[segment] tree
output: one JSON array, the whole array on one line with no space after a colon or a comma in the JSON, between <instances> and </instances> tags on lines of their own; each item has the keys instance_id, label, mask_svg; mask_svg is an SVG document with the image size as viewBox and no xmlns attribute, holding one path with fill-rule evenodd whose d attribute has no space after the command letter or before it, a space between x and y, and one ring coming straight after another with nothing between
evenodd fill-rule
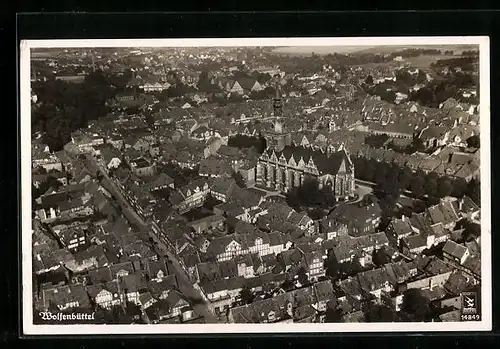
<instances>
[{"instance_id":1,"label":"tree","mask_svg":"<svg viewBox=\"0 0 500 349\"><path fill-rule=\"evenodd\" d=\"M115 76L98 70L89 74L81 84L73 84L57 80L44 82L43 84L33 84L34 93L39 97L40 102L39 106L32 115L32 124L36 127L33 131L38 131L45 132L44 141L52 151L58 151L62 149L63 145L70 141L72 132L80 128L87 126L88 120L94 120L106 115L109 110L106 106L105 102L116 95L116 90L112 85L111 79L119 79Z\"/></svg>"},{"instance_id":2,"label":"tree","mask_svg":"<svg viewBox=\"0 0 500 349\"><path fill-rule=\"evenodd\" d=\"M351 160L353 160L353 163L356 170L357 176L359 176L359 178L363 179L366 177L365 174L365 166L366 162L364 158L356 157L355 157Z\"/></svg>"},{"instance_id":3,"label":"tree","mask_svg":"<svg viewBox=\"0 0 500 349\"><path fill-rule=\"evenodd\" d=\"M395 322L399 321L399 317L395 311L387 305L379 304L375 304L370 302L366 307L364 311L365 321L368 322Z\"/></svg>"},{"instance_id":4,"label":"tree","mask_svg":"<svg viewBox=\"0 0 500 349\"><path fill-rule=\"evenodd\" d=\"M247 285L245 285L240 292L240 297L244 303L245 304L249 304L253 302L255 298L254 294L253 293Z\"/></svg>"},{"instance_id":5,"label":"tree","mask_svg":"<svg viewBox=\"0 0 500 349\"><path fill-rule=\"evenodd\" d=\"M465 193L467 189L467 183L465 179L461 178L455 178L452 183L452 191L451 195L455 197L462 197Z\"/></svg>"},{"instance_id":6,"label":"tree","mask_svg":"<svg viewBox=\"0 0 500 349\"><path fill-rule=\"evenodd\" d=\"M392 217L396 208L396 205L398 196L387 194L380 199L379 203L382 211L382 215L385 217Z\"/></svg>"},{"instance_id":7,"label":"tree","mask_svg":"<svg viewBox=\"0 0 500 349\"><path fill-rule=\"evenodd\" d=\"M268 73L259 73L257 76L257 81L260 83L265 83L269 82L272 78L270 74Z\"/></svg>"},{"instance_id":8,"label":"tree","mask_svg":"<svg viewBox=\"0 0 500 349\"><path fill-rule=\"evenodd\" d=\"M438 195L437 190L438 188L437 177L436 175L431 173L427 177L425 181L424 187L425 191L428 196L437 197Z\"/></svg>"},{"instance_id":9,"label":"tree","mask_svg":"<svg viewBox=\"0 0 500 349\"><path fill-rule=\"evenodd\" d=\"M375 180L373 180L383 188L385 188L386 182L386 176L388 167L385 162L381 162L377 164L376 169L375 176Z\"/></svg>"},{"instance_id":10,"label":"tree","mask_svg":"<svg viewBox=\"0 0 500 349\"><path fill-rule=\"evenodd\" d=\"M260 135L259 134L257 146L255 147L258 153L261 154L264 152L267 147L267 142L264 136Z\"/></svg>"},{"instance_id":11,"label":"tree","mask_svg":"<svg viewBox=\"0 0 500 349\"><path fill-rule=\"evenodd\" d=\"M412 142L412 144L410 148L411 152L412 153L416 151L424 151L425 149L425 147L421 138L415 137Z\"/></svg>"},{"instance_id":12,"label":"tree","mask_svg":"<svg viewBox=\"0 0 500 349\"><path fill-rule=\"evenodd\" d=\"M365 80L365 83L368 85L373 85L374 81L372 76L370 75L369 74Z\"/></svg>"},{"instance_id":13,"label":"tree","mask_svg":"<svg viewBox=\"0 0 500 349\"><path fill-rule=\"evenodd\" d=\"M419 69L418 74L416 80L417 83L419 84L423 84L427 82L427 74L423 71Z\"/></svg>"},{"instance_id":14,"label":"tree","mask_svg":"<svg viewBox=\"0 0 500 349\"><path fill-rule=\"evenodd\" d=\"M34 188L33 193L33 197L36 198L44 194L50 189L52 188L53 190L57 192L62 185L62 183L58 181L54 176L49 175L44 182L42 182L38 188Z\"/></svg>"},{"instance_id":15,"label":"tree","mask_svg":"<svg viewBox=\"0 0 500 349\"><path fill-rule=\"evenodd\" d=\"M365 177L364 179L368 181L373 181L375 176L376 171L375 164L373 160L369 159L366 163L365 170L364 175L365 173Z\"/></svg>"},{"instance_id":16,"label":"tree","mask_svg":"<svg viewBox=\"0 0 500 349\"><path fill-rule=\"evenodd\" d=\"M329 251L327 258L324 262L324 266L325 272L326 275L333 279L337 279L339 275L339 264L332 251Z\"/></svg>"},{"instance_id":17,"label":"tree","mask_svg":"<svg viewBox=\"0 0 500 349\"><path fill-rule=\"evenodd\" d=\"M413 194L418 197L422 196L425 192L424 186L425 182L423 178L419 176L417 176L412 179L410 184L410 188Z\"/></svg>"},{"instance_id":18,"label":"tree","mask_svg":"<svg viewBox=\"0 0 500 349\"><path fill-rule=\"evenodd\" d=\"M304 286L304 285L308 285L310 283L305 269L303 266L301 266L298 271L297 274L299 283Z\"/></svg>"},{"instance_id":19,"label":"tree","mask_svg":"<svg viewBox=\"0 0 500 349\"><path fill-rule=\"evenodd\" d=\"M385 192L389 195L396 197L398 197L400 192L401 187L400 187L398 179L399 175L399 168L395 165L390 165L392 166L387 166L387 171L385 181Z\"/></svg>"},{"instance_id":20,"label":"tree","mask_svg":"<svg viewBox=\"0 0 500 349\"><path fill-rule=\"evenodd\" d=\"M261 142L258 138L239 134L229 138L228 143L229 146L241 148L259 147Z\"/></svg>"},{"instance_id":21,"label":"tree","mask_svg":"<svg viewBox=\"0 0 500 349\"><path fill-rule=\"evenodd\" d=\"M365 137L365 144L375 148L380 148L386 143L389 138L386 134L381 134L383 135L370 135Z\"/></svg>"},{"instance_id":22,"label":"tree","mask_svg":"<svg viewBox=\"0 0 500 349\"><path fill-rule=\"evenodd\" d=\"M282 289L286 292L288 292L296 288L295 287L294 283L290 280L288 279L284 281L282 285L281 283L281 289Z\"/></svg>"},{"instance_id":23,"label":"tree","mask_svg":"<svg viewBox=\"0 0 500 349\"><path fill-rule=\"evenodd\" d=\"M475 148L480 148L480 138L478 135L474 135L466 139L467 145L468 147Z\"/></svg>"},{"instance_id":24,"label":"tree","mask_svg":"<svg viewBox=\"0 0 500 349\"><path fill-rule=\"evenodd\" d=\"M326 214L324 210L318 207L319 208L313 208L312 210L308 211L308 215L310 218L314 220L318 220L324 218Z\"/></svg>"},{"instance_id":25,"label":"tree","mask_svg":"<svg viewBox=\"0 0 500 349\"><path fill-rule=\"evenodd\" d=\"M376 249L373 251L373 255L372 257L373 263L377 266L381 266L386 264L390 262L390 260L389 256L385 253L384 249Z\"/></svg>"},{"instance_id":26,"label":"tree","mask_svg":"<svg viewBox=\"0 0 500 349\"><path fill-rule=\"evenodd\" d=\"M244 181L243 176L238 172L233 172L231 176L236 182L236 183L238 186L243 188L247 186L246 185Z\"/></svg>"},{"instance_id":27,"label":"tree","mask_svg":"<svg viewBox=\"0 0 500 349\"><path fill-rule=\"evenodd\" d=\"M340 309L334 304L330 304L333 302L329 302L327 306L325 317L325 322L328 323L338 323L342 322L342 313Z\"/></svg>"},{"instance_id":28,"label":"tree","mask_svg":"<svg viewBox=\"0 0 500 349\"><path fill-rule=\"evenodd\" d=\"M451 181L449 178L445 177L441 177L438 181L438 195L440 198L445 197L451 195L453 187L452 189L452 186Z\"/></svg>"},{"instance_id":29,"label":"tree","mask_svg":"<svg viewBox=\"0 0 500 349\"><path fill-rule=\"evenodd\" d=\"M464 231L462 235L465 241L470 241L477 238L481 235L481 225L474 222L466 221L463 226L464 227Z\"/></svg>"},{"instance_id":30,"label":"tree","mask_svg":"<svg viewBox=\"0 0 500 349\"><path fill-rule=\"evenodd\" d=\"M431 321L431 314L430 301L424 294L420 289L409 289L404 292L403 297L403 301L401 309L407 314L415 321Z\"/></svg>"},{"instance_id":31,"label":"tree","mask_svg":"<svg viewBox=\"0 0 500 349\"><path fill-rule=\"evenodd\" d=\"M468 183L467 188L467 194L476 204L480 205L480 190L481 190L480 186L480 182L479 180L474 178Z\"/></svg>"},{"instance_id":32,"label":"tree","mask_svg":"<svg viewBox=\"0 0 500 349\"><path fill-rule=\"evenodd\" d=\"M413 175L411 169L410 169L407 167L405 167L405 168L401 170L398 177L398 181L400 188L404 189L408 189L411 183Z\"/></svg>"},{"instance_id":33,"label":"tree","mask_svg":"<svg viewBox=\"0 0 500 349\"><path fill-rule=\"evenodd\" d=\"M274 87L270 86L269 86L265 88L263 92L265 93L265 96L271 97L276 95L276 89Z\"/></svg>"}]
</instances>

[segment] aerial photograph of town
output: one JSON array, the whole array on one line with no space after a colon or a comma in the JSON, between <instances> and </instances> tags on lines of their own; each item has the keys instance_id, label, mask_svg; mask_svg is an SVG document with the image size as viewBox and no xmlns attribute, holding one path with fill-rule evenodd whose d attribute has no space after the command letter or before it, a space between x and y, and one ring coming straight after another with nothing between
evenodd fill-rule
<instances>
[{"instance_id":1,"label":"aerial photograph of town","mask_svg":"<svg viewBox=\"0 0 500 349\"><path fill-rule=\"evenodd\" d=\"M481 321L481 238L479 45L364 46L343 48L313 47L124 47L34 48L30 49L31 111L31 264L33 324L153 324L393 323Z\"/></svg>"}]
</instances>

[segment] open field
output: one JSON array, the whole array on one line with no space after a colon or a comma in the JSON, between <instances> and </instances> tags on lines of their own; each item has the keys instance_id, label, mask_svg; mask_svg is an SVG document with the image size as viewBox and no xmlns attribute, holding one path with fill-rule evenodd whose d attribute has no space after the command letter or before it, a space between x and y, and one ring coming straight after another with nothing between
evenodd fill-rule
<instances>
[{"instance_id":1,"label":"open field","mask_svg":"<svg viewBox=\"0 0 500 349\"><path fill-rule=\"evenodd\" d=\"M337 53L349 54L352 53L371 53L375 54L378 53L382 54L386 53L390 53L407 49L429 49L452 50L457 52L461 52L465 50L477 50L479 46L471 45L418 45L414 46L316 46L278 47L272 51L278 54L299 55L311 55L313 51L315 54L322 55Z\"/></svg>"},{"instance_id":2,"label":"open field","mask_svg":"<svg viewBox=\"0 0 500 349\"><path fill-rule=\"evenodd\" d=\"M370 48L369 46L313 46L298 46L294 47L278 47L272 51L277 54L292 55L300 56L305 55L310 55L314 52L316 54L320 55L324 55L336 53L343 54L347 54Z\"/></svg>"},{"instance_id":3,"label":"open field","mask_svg":"<svg viewBox=\"0 0 500 349\"><path fill-rule=\"evenodd\" d=\"M461 56L457 56L435 55L421 55L421 56L406 58L405 57L404 61L409 63L412 68L421 69L421 70L425 70L429 69L431 64L439 60L440 60L459 57Z\"/></svg>"}]
</instances>

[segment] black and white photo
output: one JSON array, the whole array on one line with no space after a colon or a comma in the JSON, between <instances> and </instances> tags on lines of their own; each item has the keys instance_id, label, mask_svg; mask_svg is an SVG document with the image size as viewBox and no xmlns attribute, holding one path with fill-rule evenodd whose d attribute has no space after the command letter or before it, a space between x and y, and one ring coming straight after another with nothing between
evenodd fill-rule
<instances>
[{"instance_id":1,"label":"black and white photo","mask_svg":"<svg viewBox=\"0 0 500 349\"><path fill-rule=\"evenodd\" d=\"M488 37L410 37L352 38L101 40L34 40L21 43L21 101L23 326L25 334L104 334L191 333L464 331L491 329L491 274L489 88L489 46Z\"/></svg>"}]
</instances>

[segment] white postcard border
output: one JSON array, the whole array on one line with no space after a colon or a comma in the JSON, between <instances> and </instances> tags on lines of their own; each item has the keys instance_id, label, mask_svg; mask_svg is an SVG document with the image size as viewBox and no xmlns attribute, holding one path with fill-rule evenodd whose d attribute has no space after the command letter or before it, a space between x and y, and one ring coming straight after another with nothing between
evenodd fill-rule
<instances>
[{"instance_id":1,"label":"white postcard border","mask_svg":"<svg viewBox=\"0 0 500 349\"><path fill-rule=\"evenodd\" d=\"M398 37L287 38L179 39L131 39L27 40L21 41L20 52L20 87L21 199L26 204L21 204L22 229L21 233L22 251L22 323L24 335L32 335L149 334L274 333L328 333L351 332L433 332L490 331L492 327L491 218L490 115L490 59L489 36L473 36L407 37ZM413 323L349 323L275 324L189 324L85 325L33 325L31 234L31 154L30 48L126 47L238 47L261 46L365 46L470 45L479 45L480 53L480 143L484 146L480 149L481 201L481 321L473 322Z\"/></svg>"}]
</instances>

